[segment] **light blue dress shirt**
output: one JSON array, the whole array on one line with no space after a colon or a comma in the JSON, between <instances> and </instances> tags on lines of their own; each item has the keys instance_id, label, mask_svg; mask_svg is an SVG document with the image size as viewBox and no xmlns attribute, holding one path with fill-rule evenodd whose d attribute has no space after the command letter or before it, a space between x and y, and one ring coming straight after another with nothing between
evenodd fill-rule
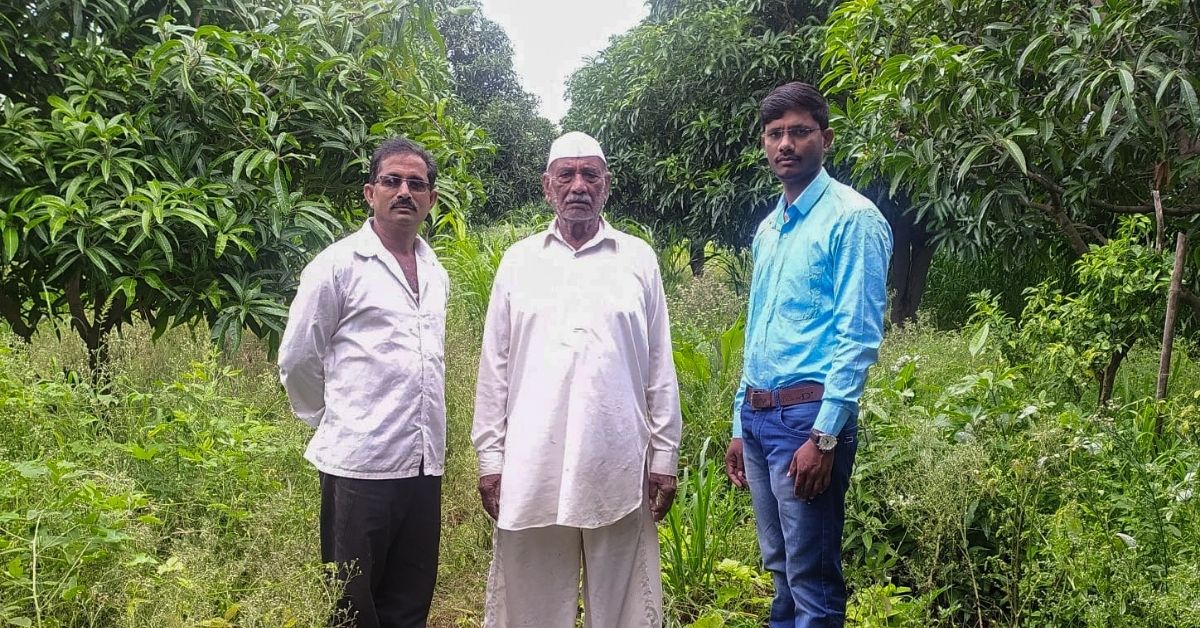
<instances>
[{"instance_id":1,"label":"light blue dress shirt","mask_svg":"<svg viewBox=\"0 0 1200 628\"><path fill-rule=\"evenodd\" d=\"M848 186L833 179L823 169L790 206L782 194L775 209L759 225L752 246L753 271L748 310L742 379L734 399L732 437L742 437L740 414L747 386L768 389L787 387L805 381L824 383L824 399L813 427L822 432L836 435L851 416L857 413L869 368L876 360L882 338L888 264L892 250L892 237L889 225L872 202Z\"/></svg>"}]
</instances>

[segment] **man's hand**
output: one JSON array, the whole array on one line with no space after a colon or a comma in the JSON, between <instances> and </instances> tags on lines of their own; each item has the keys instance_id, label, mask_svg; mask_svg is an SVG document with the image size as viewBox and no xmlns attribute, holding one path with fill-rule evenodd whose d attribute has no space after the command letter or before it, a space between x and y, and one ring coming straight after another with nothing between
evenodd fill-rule
<instances>
[{"instance_id":1,"label":"man's hand","mask_svg":"<svg viewBox=\"0 0 1200 628\"><path fill-rule=\"evenodd\" d=\"M831 473L834 456L834 452L822 453L811 440L807 440L794 454L786 475L794 478L795 496L800 499L811 500L823 493L828 487L831 481Z\"/></svg>"},{"instance_id":2,"label":"man's hand","mask_svg":"<svg viewBox=\"0 0 1200 628\"><path fill-rule=\"evenodd\" d=\"M501 474L493 474L480 477L478 483L478 489L484 509L493 520L498 520L499 503L501 487Z\"/></svg>"},{"instance_id":3,"label":"man's hand","mask_svg":"<svg viewBox=\"0 0 1200 628\"><path fill-rule=\"evenodd\" d=\"M745 474L745 467L743 453L743 442L741 438L732 438L728 446L725 457L725 471L727 476L734 485L739 488L746 488L747 484Z\"/></svg>"},{"instance_id":4,"label":"man's hand","mask_svg":"<svg viewBox=\"0 0 1200 628\"><path fill-rule=\"evenodd\" d=\"M656 522L661 521L669 511L675 498L677 487L677 477L670 475L659 474L651 472L649 476L649 492L650 508Z\"/></svg>"}]
</instances>

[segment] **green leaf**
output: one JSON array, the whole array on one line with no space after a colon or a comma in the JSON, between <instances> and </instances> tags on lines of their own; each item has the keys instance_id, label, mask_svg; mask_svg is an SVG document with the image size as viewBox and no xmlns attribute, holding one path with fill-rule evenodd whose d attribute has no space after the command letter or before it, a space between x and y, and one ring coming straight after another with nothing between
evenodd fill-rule
<instances>
[{"instance_id":1,"label":"green leaf","mask_svg":"<svg viewBox=\"0 0 1200 628\"><path fill-rule=\"evenodd\" d=\"M1132 97L1135 89L1133 76L1128 69L1121 67L1118 74L1122 88L1127 96Z\"/></svg>"},{"instance_id":2,"label":"green leaf","mask_svg":"<svg viewBox=\"0 0 1200 628\"><path fill-rule=\"evenodd\" d=\"M1039 45L1043 41L1051 34L1049 33L1044 33L1033 40L1025 49L1019 57L1016 67L1016 72L1020 74L1025 64L1028 57Z\"/></svg>"},{"instance_id":3,"label":"green leaf","mask_svg":"<svg viewBox=\"0 0 1200 628\"><path fill-rule=\"evenodd\" d=\"M4 228L3 235L3 248L5 261L11 261L15 259L19 243L19 231L15 226L9 225Z\"/></svg>"},{"instance_id":4,"label":"green leaf","mask_svg":"<svg viewBox=\"0 0 1200 628\"><path fill-rule=\"evenodd\" d=\"M973 336L969 344L969 352L974 359L979 356L986 345L990 330L990 324L985 322Z\"/></svg>"},{"instance_id":5,"label":"green leaf","mask_svg":"<svg viewBox=\"0 0 1200 628\"><path fill-rule=\"evenodd\" d=\"M7 564L7 571L8 575L15 579L20 579L24 577L25 572L23 567L19 558L12 558Z\"/></svg>"},{"instance_id":6,"label":"green leaf","mask_svg":"<svg viewBox=\"0 0 1200 628\"><path fill-rule=\"evenodd\" d=\"M1113 93L1107 100L1103 109L1100 121L1100 126L1099 131L1100 135L1105 135L1109 127L1117 104L1121 96L1119 93Z\"/></svg>"},{"instance_id":7,"label":"green leaf","mask_svg":"<svg viewBox=\"0 0 1200 628\"><path fill-rule=\"evenodd\" d=\"M1016 163L1023 174L1029 174L1026 166L1025 155L1017 143L1010 139L1006 138L1000 140L1002 144Z\"/></svg>"},{"instance_id":8,"label":"green leaf","mask_svg":"<svg viewBox=\"0 0 1200 628\"><path fill-rule=\"evenodd\" d=\"M989 147L986 145L979 145L970 151L959 167L956 176L956 181L961 183L963 179L976 159L982 152Z\"/></svg>"},{"instance_id":9,"label":"green leaf","mask_svg":"<svg viewBox=\"0 0 1200 628\"><path fill-rule=\"evenodd\" d=\"M1172 81L1176 76L1178 72L1177 70L1172 70L1165 75L1161 80L1155 95L1155 104L1160 104L1162 97Z\"/></svg>"},{"instance_id":10,"label":"green leaf","mask_svg":"<svg viewBox=\"0 0 1200 628\"><path fill-rule=\"evenodd\" d=\"M1200 122L1200 102L1198 102L1196 92L1190 82L1181 76L1179 82L1181 95L1186 103L1191 114L1194 122Z\"/></svg>"}]
</instances>

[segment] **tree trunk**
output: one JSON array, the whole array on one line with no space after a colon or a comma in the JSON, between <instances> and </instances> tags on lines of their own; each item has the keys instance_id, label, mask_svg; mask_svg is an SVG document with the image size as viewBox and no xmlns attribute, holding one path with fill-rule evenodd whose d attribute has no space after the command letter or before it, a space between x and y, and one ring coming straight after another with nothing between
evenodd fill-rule
<instances>
[{"instance_id":1,"label":"tree trunk","mask_svg":"<svg viewBox=\"0 0 1200 628\"><path fill-rule=\"evenodd\" d=\"M35 330L34 326L29 323L22 314L22 308L20 304L7 297L4 293L0 293L0 314L9 325L13 332L21 338L27 343L30 341Z\"/></svg>"},{"instance_id":2,"label":"tree trunk","mask_svg":"<svg viewBox=\"0 0 1200 628\"><path fill-rule=\"evenodd\" d=\"M689 266L694 277L699 277L703 276L706 261L705 248L706 243L693 238L689 240Z\"/></svg>"},{"instance_id":3,"label":"tree trunk","mask_svg":"<svg viewBox=\"0 0 1200 628\"><path fill-rule=\"evenodd\" d=\"M1100 406L1111 400L1115 382L1115 378L1121 363L1129 351L1129 346L1114 352L1110 358L1109 363L1101 374L1100 380L1099 401Z\"/></svg>"},{"instance_id":4,"label":"tree trunk","mask_svg":"<svg viewBox=\"0 0 1200 628\"><path fill-rule=\"evenodd\" d=\"M907 199L892 199L880 193L876 198L876 203L888 221L893 234L894 247L889 282L893 295L889 319L895 326L902 326L915 319L923 296L936 247L927 221L919 221L913 212L908 211Z\"/></svg>"},{"instance_id":5,"label":"tree trunk","mask_svg":"<svg viewBox=\"0 0 1200 628\"><path fill-rule=\"evenodd\" d=\"M102 391L108 390L109 383L102 369L108 362L108 349L107 338L110 332L118 328L125 318L126 312L126 301L120 296L114 297L109 304L102 295L95 295L92 299L90 316L83 302L80 274L76 273L68 283L65 292L71 317L71 325L83 341L88 352L88 362L92 384Z\"/></svg>"}]
</instances>

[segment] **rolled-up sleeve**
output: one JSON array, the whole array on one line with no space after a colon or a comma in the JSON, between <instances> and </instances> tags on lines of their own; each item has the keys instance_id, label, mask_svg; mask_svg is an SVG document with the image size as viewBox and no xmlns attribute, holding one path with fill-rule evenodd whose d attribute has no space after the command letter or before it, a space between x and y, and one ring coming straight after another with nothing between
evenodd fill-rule
<instances>
[{"instance_id":1,"label":"rolled-up sleeve","mask_svg":"<svg viewBox=\"0 0 1200 628\"><path fill-rule=\"evenodd\" d=\"M325 410L325 361L333 337L341 317L341 299L332 266L322 263L319 258L302 271L297 294L290 307L287 324L282 338L278 360L280 377L295 415L313 428L320 426Z\"/></svg>"}]
</instances>

